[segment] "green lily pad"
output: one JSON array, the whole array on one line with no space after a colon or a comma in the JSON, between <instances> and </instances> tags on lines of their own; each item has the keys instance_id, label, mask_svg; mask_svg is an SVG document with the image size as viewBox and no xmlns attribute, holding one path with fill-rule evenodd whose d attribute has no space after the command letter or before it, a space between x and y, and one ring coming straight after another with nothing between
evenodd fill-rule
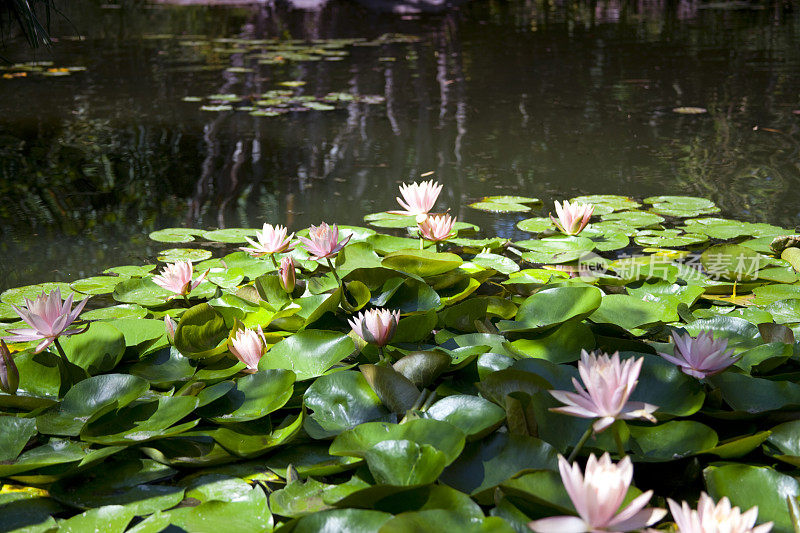
<instances>
[{"instance_id":1,"label":"green lily pad","mask_svg":"<svg viewBox=\"0 0 800 533\"><path fill-rule=\"evenodd\" d=\"M149 234L149 238L158 242L171 243L185 243L194 241L196 236L202 236L205 232L202 230L190 228L168 228L152 232Z\"/></svg>"},{"instance_id":2,"label":"green lily pad","mask_svg":"<svg viewBox=\"0 0 800 533\"><path fill-rule=\"evenodd\" d=\"M350 371L342 371L323 376L314 381L304 394L304 405L313 411L307 420L305 426L307 432L314 438L332 437L366 422L379 420L388 421L393 419L360 372Z\"/></svg>"},{"instance_id":3,"label":"green lily pad","mask_svg":"<svg viewBox=\"0 0 800 533\"><path fill-rule=\"evenodd\" d=\"M81 279L71 283L70 286L74 291L84 294L95 295L112 293L117 285L127 278L116 276L96 276L93 277Z\"/></svg>"},{"instance_id":4,"label":"green lily pad","mask_svg":"<svg viewBox=\"0 0 800 533\"><path fill-rule=\"evenodd\" d=\"M225 395L204 407L202 411L202 416L219 423L235 422L242 422L261 418L282 407L292 397L295 374L289 370L264 370L239 378L236 382L236 386Z\"/></svg>"},{"instance_id":5,"label":"green lily pad","mask_svg":"<svg viewBox=\"0 0 800 533\"><path fill-rule=\"evenodd\" d=\"M440 479L444 484L473 496L479 503L492 500L490 494L494 488L510 478L527 469L542 469L555 470L557 465L556 452L549 444L537 438L520 435L511 435L504 433L494 433L490 437L468 444L458 459L445 470Z\"/></svg>"},{"instance_id":6,"label":"green lily pad","mask_svg":"<svg viewBox=\"0 0 800 533\"><path fill-rule=\"evenodd\" d=\"M80 316L86 320L105 320L121 318L144 318L148 312L145 308L137 304L121 304L116 306L105 307L83 312Z\"/></svg>"},{"instance_id":7,"label":"green lily pad","mask_svg":"<svg viewBox=\"0 0 800 533\"><path fill-rule=\"evenodd\" d=\"M157 258L160 261L170 263L181 262L185 261L196 262L203 261L212 257L212 252L208 250L185 248L174 248L161 251Z\"/></svg>"},{"instance_id":8,"label":"green lily pad","mask_svg":"<svg viewBox=\"0 0 800 533\"><path fill-rule=\"evenodd\" d=\"M505 411L495 404L477 396L467 395L453 395L442 399L433 404L425 413L426 417L447 422L458 428L469 438L478 438L500 425L505 418Z\"/></svg>"},{"instance_id":9,"label":"green lily pad","mask_svg":"<svg viewBox=\"0 0 800 533\"><path fill-rule=\"evenodd\" d=\"M141 266L137 265L128 265L124 266L121 266L109 268L102 272L106 274L115 274L124 277L143 277L147 275L156 268L156 265L145 265Z\"/></svg>"},{"instance_id":10,"label":"green lily pad","mask_svg":"<svg viewBox=\"0 0 800 533\"><path fill-rule=\"evenodd\" d=\"M423 277L434 276L448 272L459 267L463 262L458 255L449 253L438 253L426 250L416 250L412 249L389 253L382 261L382 265L391 269Z\"/></svg>"},{"instance_id":11,"label":"green lily pad","mask_svg":"<svg viewBox=\"0 0 800 533\"><path fill-rule=\"evenodd\" d=\"M710 214L719 212L719 208L709 199L685 196L655 196L646 198L643 201L648 204L653 204L649 211L662 215L686 218L693 217L702 214Z\"/></svg>"},{"instance_id":12,"label":"green lily pad","mask_svg":"<svg viewBox=\"0 0 800 533\"><path fill-rule=\"evenodd\" d=\"M256 229L248 228L229 228L217 230L207 231L201 236L206 239L212 241L226 243L247 243L246 237L254 237L260 232Z\"/></svg>"},{"instance_id":13,"label":"green lily pad","mask_svg":"<svg viewBox=\"0 0 800 533\"><path fill-rule=\"evenodd\" d=\"M59 435L77 436L89 419L95 418L114 409L120 408L135 400L148 390L149 386L146 380L134 376L123 374L106 374L91 377L76 384L66 394L60 404L46 411L37 417L37 428L41 433Z\"/></svg>"},{"instance_id":14,"label":"green lily pad","mask_svg":"<svg viewBox=\"0 0 800 533\"><path fill-rule=\"evenodd\" d=\"M571 319L582 319L596 312L604 300L602 293L598 288L591 286L563 286L543 289L527 298L520 306L514 321L499 321L498 328L503 331L541 330L567 321Z\"/></svg>"},{"instance_id":15,"label":"green lily pad","mask_svg":"<svg viewBox=\"0 0 800 533\"><path fill-rule=\"evenodd\" d=\"M259 361L259 370L278 369L292 370L295 374L298 382L323 375L335 365L354 352L355 344L349 336L337 332L318 330L303 330L294 335L283 340L271 347L270 351Z\"/></svg>"},{"instance_id":16,"label":"green lily pad","mask_svg":"<svg viewBox=\"0 0 800 533\"><path fill-rule=\"evenodd\" d=\"M716 500L726 497L730 500L732 506L736 506L744 511L758 505L758 523L774 521L774 531L787 533L794 530L786 505L787 497L796 498L800 492L800 483L794 478L768 467L739 464L722 464L718 466L711 465L705 468L703 475L709 495Z\"/></svg>"},{"instance_id":17,"label":"green lily pad","mask_svg":"<svg viewBox=\"0 0 800 533\"><path fill-rule=\"evenodd\" d=\"M151 278L132 278L124 281L116 285L112 295L115 300L122 303L135 304L146 307L153 307L163 305L174 294L164 289L153 282Z\"/></svg>"},{"instance_id":18,"label":"green lily pad","mask_svg":"<svg viewBox=\"0 0 800 533\"><path fill-rule=\"evenodd\" d=\"M67 283L57 282L48 282L39 284L13 288L6 290L0 294L0 300L4 303L18 306L18 307L27 305L25 299L33 300L43 292L47 294L51 293L54 289L60 289L61 299L66 299L70 294L74 294L74 292ZM76 300L80 298L80 295L75 295Z\"/></svg>"},{"instance_id":19,"label":"green lily pad","mask_svg":"<svg viewBox=\"0 0 800 533\"><path fill-rule=\"evenodd\" d=\"M195 420L181 424L177 423L194 411L199 401L197 397L189 396L174 396L172 397L162 397L154 401L135 404L95 419L82 429L80 435L84 441L107 445L124 445L173 436L193 428L199 421Z\"/></svg>"}]
</instances>

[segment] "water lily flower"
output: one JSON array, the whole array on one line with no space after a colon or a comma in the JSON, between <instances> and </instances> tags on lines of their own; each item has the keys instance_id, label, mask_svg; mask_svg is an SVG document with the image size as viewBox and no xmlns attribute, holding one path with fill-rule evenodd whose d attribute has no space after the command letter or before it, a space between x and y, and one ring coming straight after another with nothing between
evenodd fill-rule
<instances>
[{"instance_id":1,"label":"water lily flower","mask_svg":"<svg viewBox=\"0 0 800 533\"><path fill-rule=\"evenodd\" d=\"M687 334L681 336L673 332L672 336L674 344L674 355L659 352L660 356L679 367L682 372L695 378L702 379L721 372L736 362L740 357L733 357L733 350L726 350L728 343L726 339L713 339L712 332L703 330L694 338Z\"/></svg>"},{"instance_id":2,"label":"water lily flower","mask_svg":"<svg viewBox=\"0 0 800 533\"><path fill-rule=\"evenodd\" d=\"M161 287L178 295L186 296L200 284L205 278L209 271L204 272L198 279L192 281L193 271L193 267L191 261L183 261L169 264L161 271L160 275L155 276L151 279Z\"/></svg>"},{"instance_id":3,"label":"water lily flower","mask_svg":"<svg viewBox=\"0 0 800 533\"><path fill-rule=\"evenodd\" d=\"M334 256L348 243L352 236L351 234L339 241L339 231L337 225L330 226L323 221L319 226L311 226L309 229L309 238L298 237L306 249L311 255L311 260L327 259Z\"/></svg>"},{"instance_id":4,"label":"water lily flower","mask_svg":"<svg viewBox=\"0 0 800 533\"><path fill-rule=\"evenodd\" d=\"M288 252L295 248L291 243L294 233L287 236L287 228L280 225L273 226L270 224L265 223L261 232L256 235L257 242L249 238L245 237L246 241L253 247L240 247L240 249L255 257Z\"/></svg>"},{"instance_id":5,"label":"water lily flower","mask_svg":"<svg viewBox=\"0 0 800 533\"><path fill-rule=\"evenodd\" d=\"M348 322L355 333L368 343L374 344L381 348L387 345L393 336L395 332L400 316L400 310L391 311L387 309L379 308L374 308L364 312L360 313Z\"/></svg>"},{"instance_id":6,"label":"water lily flower","mask_svg":"<svg viewBox=\"0 0 800 533\"><path fill-rule=\"evenodd\" d=\"M290 294L293 292L296 284L295 264L294 259L290 256L286 256L282 258L278 271L280 284L284 291Z\"/></svg>"},{"instance_id":7,"label":"water lily flower","mask_svg":"<svg viewBox=\"0 0 800 533\"><path fill-rule=\"evenodd\" d=\"M76 307L72 310L73 294L70 294L66 300L62 302L60 290L57 288L48 294L43 291L33 302L26 298L26 306L22 308L12 306L16 312L31 328L16 328L7 330L11 335L4 338L10 342L24 342L36 340L42 340L35 349L35 353L41 352L53 343L60 336L68 336L84 332L87 328L67 329L77 318L88 301L88 297L79 302Z\"/></svg>"},{"instance_id":8,"label":"water lily flower","mask_svg":"<svg viewBox=\"0 0 800 533\"><path fill-rule=\"evenodd\" d=\"M266 351L267 343L261 326L258 326L256 330L246 328L237 330L234 338L229 340L228 347L232 354L247 366L247 369L253 371L257 370L259 361Z\"/></svg>"},{"instance_id":9,"label":"water lily flower","mask_svg":"<svg viewBox=\"0 0 800 533\"><path fill-rule=\"evenodd\" d=\"M0 338L0 390L11 395L15 395L19 385L19 372L8 347L4 341Z\"/></svg>"},{"instance_id":10,"label":"water lily flower","mask_svg":"<svg viewBox=\"0 0 800 533\"><path fill-rule=\"evenodd\" d=\"M571 204L566 200L561 204L555 200L555 207L558 217L557 221L551 214L550 219L558 228L562 232L568 235L577 235L586 227L594 211L594 206L591 204L585 204L576 202Z\"/></svg>"},{"instance_id":11,"label":"water lily flower","mask_svg":"<svg viewBox=\"0 0 800 533\"><path fill-rule=\"evenodd\" d=\"M421 237L432 242L440 242L446 240L454 235L453 227L457 219L451 217L447 214L430 215L422 222L418 225Z\"/></svg>"},{"instance_id":12,"label":"water lily flower","mask_svg":"<svg viewBox=\"0 0 800 533\"><path fill-rule=\"evenodd\" d=\"M768 533L773 528L773 523L769 522L755 527L759 507L755 506L742 514L739 507L732 507L728 498L724 497L715 505L712 498L703 491L699 500L697 510L692 510L687 502L683 501L680 506L673 500L667 499L668 504L679 533Z\"/></svg>"},{"instance_id":13,"label":"water lily flower","mask_svg":"<svg viewBox=\"0 0 800 533\"><path fill-rule=\"evenodd\" d=\"M645 508L654 493L651 489L637 497L620 511L620 507L629 489L632 480L633 468L630 458L626 457L616 464L612 463L609 454L605 453L599 460L593 454L588 457L584 476L577 464L570 465L567 460L559 455L559 468L563 484L579 516L556 516L533 521L528 524L529 528L539 533L577 533L606 531L621 532L639 530L658 521L666 515L666 510L658 508Z\"/></svg>"},{"instance_id":14,"label":"water lily flower","mask_svg":"<svg viewBox=\"0 0 800 533\"><path fill-rule=\"evenodd\" d=\"M643 357L637 360L629 359L621 362L617 351L610 357L605 354L595 355L582 350L581 359L577 365L585 390L575 378L571 379L577 392L554 390L548 392L567 406L554 408L550 410L584 418L596 418L593 427L594 432L599 433L606 429L617 419L631 419L642 418L656 422L651 413L656 410L657 406L641 402L627 401L636 385L643 361Z\"/></svg>"},{"instance_id":15,"label":"water lily flower","mask_svg":"<svg viewBox=\"0 0 800 533\"><path fill-rule=\"evenodd\" d=\"M422 222L426 219L429 212L433 208L442 189L442 185L431 180L419 183L415 182L411 184L402 184L399 188L403 198L397 197L396 200L404 209L403 211L391 211L388 213L415 216L418 223Z\"/></svg>"},{"instance_id":16,"label":"water lily flower","mask_svg":"<svg viewBox=\"0 0 800 533\"><path fill-rule=\"evenodd\" d=\"M165 330L170 343L174 342L175 332L177 324L170 316L166 315L164 316Z\"/></svg>"}]
</instances>

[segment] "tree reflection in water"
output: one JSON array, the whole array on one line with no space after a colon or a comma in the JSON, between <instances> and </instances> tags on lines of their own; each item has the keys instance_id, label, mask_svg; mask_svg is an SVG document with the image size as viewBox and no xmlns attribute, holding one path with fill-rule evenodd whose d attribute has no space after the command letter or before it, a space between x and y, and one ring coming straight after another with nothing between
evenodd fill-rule
<instances>
[{"instance_id":1,"label":"tree reflection in water","mask_svg":"<svg viewBox=\"0 0 800 533\"><path fill-rule=\"evenodd\" d=\"M588 193L645 195L669 193L709 196L731 215L789 226L797 224L799 119L791 111L798 108L800 50L795 46L800 20L779 3L748 11L701 10L698 2L475 2L442 15L413 17L377 13L334 0L313 11L296 10L285 4L260 4L244 8L151 6L130 2L115 10L76 8L66 14L87 36L86 41L70 41L70 27L62 26L52 59L58 64L84 64L88 71L65 79L2 80L0 143L0 280L1 286L95 274L106 267L151 257L163 246L148 242L146 232L175 225L206 227L258 226L265 220L299 228L324 220L355 224L367 213L391 206L396 183L433 170L448 186L447 205L464 205L481 194L520 193L546 200ZM339 62L318 61L256 66L253 72L230 72L223 67L254 67L244 53L220 54L212 48L180 45L195 35L249 39L374 38L394 31L420 36L419 42L347 48L350 55ZM259 95L290 79L309 82L299 92L319 96L332 92L382 95L385 105L350 102L338 111L293 113L276 117L253 117L244 112L205 113L181 98L221 93ZM514 216L493 216L462 208L453 213L501 236L515 236ZM705 106L710 113L700 116L675 115L672 107ZM31 53L23 44L9 46L8 55L15 59ZM146 38L160 34L185 34L184 38Z\"/></svg>"}]
</instances>

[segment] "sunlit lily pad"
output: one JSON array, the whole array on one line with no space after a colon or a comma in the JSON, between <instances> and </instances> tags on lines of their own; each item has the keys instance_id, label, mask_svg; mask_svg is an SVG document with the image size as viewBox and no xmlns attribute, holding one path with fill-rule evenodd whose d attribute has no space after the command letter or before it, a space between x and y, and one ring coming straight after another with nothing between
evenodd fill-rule
<instances>
[{"instance_id":1,"label":"sunlit lily pad","mask_svg":"<svg viewBox=\"0 0 800 533\"><path fill-rule=\"evenodd\" d=\"M208 250L183 248L166 249L159 253L158 258L159 261L170 263L186 261L195 262L206 260L212 256L212 252Z\"/></svg>"},{"instance_id":2,"label":"sunlit lily pad","mask_svg":"<svg viewBox=\"0 0 800 533\"><path fill-rule=\"evenodd\" d=\"M644 202L652 205L649 211L662 215L686 218L692 217L704 214L710 214L719 212L719 208L709 199L685 196L655 196L646 198Z\"/></svg>"},{"instance_id":3,"label":"sunlit lily pad","mask_svg":"<svg viewBox=\"0 0 800 533\"><path fill-rule=\"evenodd\" d=\"M173 243L184 243L194 241L195 236L200 236L205 233L201 230L190 228L168 228L152 232L149 235L150 239L158 242Z\"/></svg>"},{"instance_id":4,"label":"sunlit lily pad","mask_svg":"<svg viewBox=\"0 0 800 533\"><path fill-rule=\"evenodd\" d=\"M95 295L112 293L117 285L128 278L117 276L95 276L78 280L71 283L70 286L74 291L84 294Z\"/></svg>"},{"instance_id":5,"label":"sunlit lily pad","mask_svg":"<svg viewBox=\"0 0 800 533\"><path fill-rule=\"evenodd\" d=\"M70 294L74 294L68 283L54 282L45 283L14 288L9 289L0 294L0 300L4 303L20 306L26 306L26 298L33 300L43 292L48 294L54 290L59 288L62 299L66 299ZM80 295L75 295L75 299L80 299Z\"/></svg>"}]
</instances>

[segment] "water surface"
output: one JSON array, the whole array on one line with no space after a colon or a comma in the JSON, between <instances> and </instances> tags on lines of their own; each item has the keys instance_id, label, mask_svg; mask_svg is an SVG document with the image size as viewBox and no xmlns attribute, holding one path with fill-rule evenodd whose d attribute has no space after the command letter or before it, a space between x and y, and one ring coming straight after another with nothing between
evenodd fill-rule
<instances>
[{"instance_id":1,"label":"water surface","mask_svg":"<svg viewBox=\"0 0 800 533\"><path fill-rule=\"evenodd\" d=\"M625 194L640 198L657 194L684 194L709 197L721 206L725 215L793 227L800 222L800 21L790 4L765 4L743 10L689 2L664 3L477 1L443 15L405 16L374 13L354 3L333 1L312 12L288 6L216 7L73 3L53 32L59 39L50 52L29 50L22 42L8 40L5 55L13 61L52 60L52 67L83 66L87 70L60 77L32 75L0 81L0 289L45 281L71 281L116 265L152 261L158 251L171 246L149 241L148 232L177 225L204 228L259 226L264 222L288 224L293 231L323 221L358 225L365 214L393 208L397 185L428 173L446 185L440 202L463 220L479 224L485 233L524 239L514 223L530 215L493 215L465 207L487 194L519 194L541 198L547 207L555 199L594 193ZM256 117L241 111L209 112L184 97L230 93L254 97L280 88L283 81L304 81L295 94L320 97L330 93L381 96L383 103L349 102L332 111L296 111L273 117ZM251 57L274 40L323 43L330 39L358 39L368 42L343 46L341 59L260 64ZM679 106L703 107L708 113L689 115L672 112ZM250 42L247 53L229 50Z\"/></svg>"}]
</instances>

